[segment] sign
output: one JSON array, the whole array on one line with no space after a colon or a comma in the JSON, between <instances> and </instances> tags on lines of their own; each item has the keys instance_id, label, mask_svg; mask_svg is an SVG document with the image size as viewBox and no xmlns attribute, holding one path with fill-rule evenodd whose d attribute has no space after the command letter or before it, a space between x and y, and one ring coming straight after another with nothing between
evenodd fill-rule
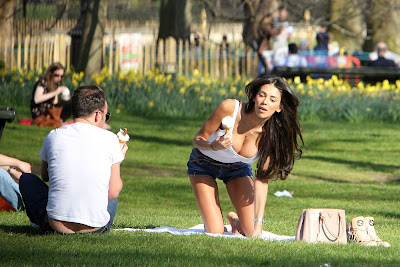
<instances>
[{"instance_id":1,"label":"sign","mask_svg":"<svg viewBox=\"0 0 400 267\"><path fill-rule=\"evenodd\" d=\"M141 34L119 34L120 54L120 65L122 71L129 71L130 69L134 69L138 70L140 65L140 59L142 46L141 39Z\"/></svg>"}]
</instances>

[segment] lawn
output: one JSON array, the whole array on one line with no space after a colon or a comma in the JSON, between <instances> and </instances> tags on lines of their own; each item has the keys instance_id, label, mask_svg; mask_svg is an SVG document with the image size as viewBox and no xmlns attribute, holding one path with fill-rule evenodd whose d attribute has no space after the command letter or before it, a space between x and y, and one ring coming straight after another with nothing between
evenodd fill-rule
<instances>
[{"instance_id":1,"label":"lawn","mask_svg":"<svg viewBox=\"0 0 400 267\"><path fill-rule=\"evenodd\" d=\"M264 230L283 235L295 235L296 227L301 210L305 208L340 208L346 210L347 221L356 216L374 216L375 228L381 238L391 243L392 247L365 247L354 244L342 245L320 244L309 244L301 242L273 242L256 239L226 239L203 235L189 236L177 236L166 233L160 234L155 233L114 231L107 235L81 235L63 236L57 235L41 236L38 231L29 227L29 222L24 212L0 212L0 265L8 266L67 265L208 266L318 266L328 263L332 266L399 266L400 217L399 196L400 170L399 166L400 150L400 125L383 123L315 122L302 122L305 145L303 158L297 162L287 181L271 182L266 209ZM119 198L118 212L114 222L114 227L152 228L160 226L187 228L202 222L186 172L186 162L192 148L191 140L204 121L177 118L133 116L122 110L119 115L112 109L113 114L110 122L113 133L126 126L131 137L128 153L121 170L124 186ZM0 153L19 158L32 164L34 173L38 174L40 162L39 153L48 129L21 125L13 122L6 124L0 143ZM223 183L219 183L221 204L224 215L233 209ZM294 191L294 198L277 198L272 193L284 190ZM17 120L29 116L27 109L17 109Z\"/></svg>"}]
</instances>

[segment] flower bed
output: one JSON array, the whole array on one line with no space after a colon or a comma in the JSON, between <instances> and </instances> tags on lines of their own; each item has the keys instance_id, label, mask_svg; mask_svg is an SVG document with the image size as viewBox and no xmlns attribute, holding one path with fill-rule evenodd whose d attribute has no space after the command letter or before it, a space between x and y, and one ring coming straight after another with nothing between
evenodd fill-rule
<instances>
[{"instance_id":1,"label":"flower bed","mask_svg":"<svg viewBox=\"0 0 400 267\"><path fill-rule=\"evenodd\" d=\"M178 75L174 82L171 75L160 74L156 71L150 72L145 75L133 71L109 76L107 68L92 76L93 82L105 90L110 107L118 113L122 108L136 114L168 116L175 117L207 117L224 98L233 98L246 101L245 86L249 81L245 81L238 76L224 80L201 76L196 70L192 78L188 78ZM300 119L305 121L332 120L359 122L370 120L398 123L400 110L399 104L400 92L400 80L393 84L386 81L372 85L366 85L360 82L356 87L352 87L345 81L333 76L328 80L307 78L307 83L301 83L299 77L287 80L290 86L301 100L299 115ZM42 73L15 71L9 72L3 68L0 72L0 86L1 104L29 105L33 86ZM84 74L68 72L64 78L64 84L72 90L84 84Z\"/></svg>"}]
</instances>

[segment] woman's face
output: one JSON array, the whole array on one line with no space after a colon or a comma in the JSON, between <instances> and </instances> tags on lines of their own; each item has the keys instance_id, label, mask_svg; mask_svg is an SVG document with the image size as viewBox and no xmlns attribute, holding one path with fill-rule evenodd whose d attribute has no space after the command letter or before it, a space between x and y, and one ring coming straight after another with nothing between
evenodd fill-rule
<instances>
[{"instance_id":1,"label":"woman's face","mask_svg":"<svg viewBox=\"0 0 400 267\"><path fill-rule=\"evenodd\" d=\"M64 75L64 70L62 69L57 69L57 70L53 72L52 76L52 80L55 84L59 84L61 81Z\"/></svg>"},{"instance_id":2,"label":"woman's face","mask_svg":"<svg viewBox=\"0 0 400 267\"><path fill-rule=\"evenodd\" d=\"M281 91L276 88L274 84L266 84L261 86L254 99L255 107L254 105L255 112L258 117L267 119L271 117L275 112L281 112Z\"/></svg>"}]
</instances>

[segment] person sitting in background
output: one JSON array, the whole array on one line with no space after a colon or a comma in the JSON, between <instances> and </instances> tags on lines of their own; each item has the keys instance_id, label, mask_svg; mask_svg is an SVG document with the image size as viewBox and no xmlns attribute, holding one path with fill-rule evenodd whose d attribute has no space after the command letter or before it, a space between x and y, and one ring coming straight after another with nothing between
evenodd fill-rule
<instances>
[{"instance_id":1,"label":"person sitting in background","mask_svg":"<svg viewBox=\"0 0 400 267\"><path fill-rule=\"evenodd\" d=\"M75 123L52 130L44 140L40 155L42 159L41 174L42 180L34 174L23 174L20 179L19 186L25 205L26 212L31 222L39 226L43 233L50 233L55 231L59 233L81 233L85 232L100 233L106 233L110 231L117 209L118 197L123 185L120 175L120 164L124 159L128 148L125 143L121 149L118 137L113 133L102 129L109 117L108 106L103 90L96 85L80 87L73 92L72 103L72 112ZM48 186L45 182L50 182Z\"/></svg>"},{"instance_id":2,"label":"person sitting in background","mask_svg":"<svg viewBox=\"0 0 400 267\"><path fill-rule=\"evenodd\" d=\"M298 48L297 50L297 46L295 43L291 43L288 45L288 49L289 53L287 57L282 59L278 62L277 61L276 66L296 67L307 67L307 61L305 57L297 54Z\"/></svg>"},{"instance_id":3,"label":"person sitting in background","mask_svg":"<svg viewBox=\"0 0 400 267\"><path fill-rule=\"evenodd\" d=\"M384 55L385 58L388 59L393 60L399 67L400 63L400 55L388 50L386 43L381 41L376 44L375 51L371 52L369 55L369 60L372 61L377 59L378 57L378 48L382 49L386 49L386 51Z\"/></svg>"},{"instance_id":4,"label":"person sitting in background","mask_svg":"<svg viewBox=\"0 0 400 267\"><path fill-rule=\"evenodd\" d=\"M377 44L376 49L377 53L377 57L375 60L371 60L368 62L368 66L373 67L397 67L396 63L392 60L385 57L386 54L388 50L386 44L382 42L381 42Z\"/></svg>"},{"instance_id":5,"label":"person sitting in background","mask_svg":"<svg viewBox=\"0 0 400 267\"><path fill-rule=\"evenodd\" d=\"M62 81L64 74L64 68L62 64L58 62L55 62L50 65L46 71L45 76L36 83L33 90L30 104L32 119L32 125L57 128L61 126L71 114L70 92L68 88L62 85Z\"/></svg>"},{"instance_id":6,"label":"person sitting in background","mask_svg":"<svg viewBox=\"0 0 400 267\"><path fill-rule=\"evenodd\" d=\"M18 186L19 180L22 174L31 172L31 165L28 163L15 158L10 157L0 154L0 196L15 210L23 210L24 206L21 194Z\"/></svg>"}]
</instances>

